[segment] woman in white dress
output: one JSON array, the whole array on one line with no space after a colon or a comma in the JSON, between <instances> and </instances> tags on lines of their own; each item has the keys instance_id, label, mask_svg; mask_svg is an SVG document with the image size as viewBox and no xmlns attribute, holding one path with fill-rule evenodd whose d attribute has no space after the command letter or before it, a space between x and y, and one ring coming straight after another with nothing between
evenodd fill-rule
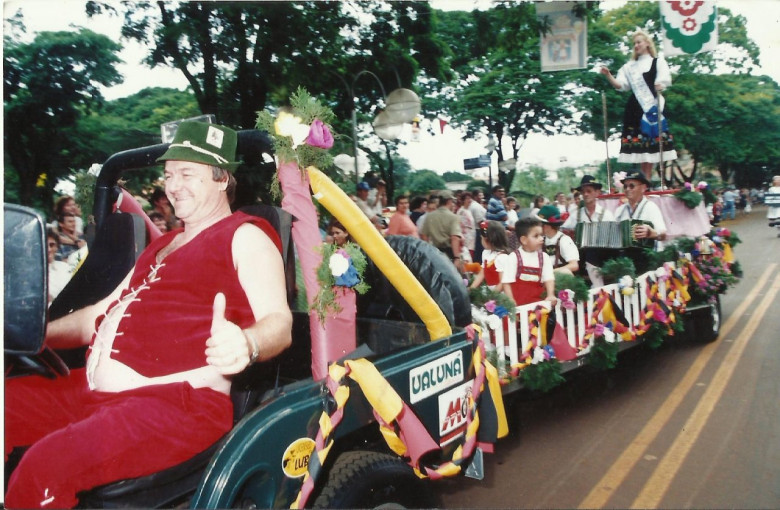
<instances>
[{"instance_id":1,"label":"woman in white dress","mask_svg":"<svg viewBox=\"0 0 780 510\"><path fill-rule=\"evenodd\" d=\"M607 67L602 67L600 71L614 88L621 91L633 91L625 107L620 152L618 159L619 163L639 164L647 179L651 181L653 165L659 162L659 131L663 144L663 162L677 159L673 138L669 131L663 103L658 104L658 93L671 85L671 75L667 62L662 58L658 57L652 40L645 32L637 31L633 37L633 52L631 60L621 67L615 78ZM659 107L663 115L659 125Z\"/></svg>"}]
</instances>

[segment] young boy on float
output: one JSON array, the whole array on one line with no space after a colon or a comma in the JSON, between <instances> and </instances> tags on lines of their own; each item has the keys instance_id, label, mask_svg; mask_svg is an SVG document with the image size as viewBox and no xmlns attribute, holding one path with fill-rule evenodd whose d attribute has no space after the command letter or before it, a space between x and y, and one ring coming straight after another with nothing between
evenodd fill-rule
<instances>
[{"instance_id":1,"label":"young boy on float","mask_svg":"<svg viewBox=\"0 0 780 510\"><path fill-rule=\"evenodd\" d=\"M555 296L555 282L552 262L550 257L542 250L544 243L544 237L541 220L530 218L522 218L516 223L515 231L521 246L508 256L505 270L501 274L502 289L518 306L544 300L548 301L554 307L558 300Z\"/></svg>"},{"instance_id":2,"label":"young boy on float","mask_svg":"<svg viewBox=\"0 0 780 510\"><path fill-rule=\"evenodd\" d=\"M552 259L554 271L561 272L567 274L574 274L579 268L579 263L580 257L578 249L572 238L564 234L559 230L569 216L568 213L561 214L558 207L551 205L544 205L537 214L542 221L542 228L545 239L544 242L544 250Z\"/></svg>"}]
</instances>

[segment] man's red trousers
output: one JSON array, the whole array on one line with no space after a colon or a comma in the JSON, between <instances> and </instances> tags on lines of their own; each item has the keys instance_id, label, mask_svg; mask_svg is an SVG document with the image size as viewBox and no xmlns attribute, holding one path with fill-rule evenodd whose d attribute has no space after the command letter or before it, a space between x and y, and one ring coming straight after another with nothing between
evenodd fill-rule
<instances>
[{"instance_id":1,"label":"man's red trousers","mask_svg":"<svg viewBox=\"0 0 780 510\"><path fill-rule=\"evenodd\" d=\"M37 376L7 380L5 394L5 459L14 447L32 445L25 453L9 482L5 502L6 508L72 507L76 505L78 492L118 480L148 475L183 462L218 441L232 427L232 406L229 396L207 389L193 389L187 382L147 387L119 393L94 392L88 389L84 369L71 371L70 376L52 380Z\"/></svg>"}]
</instances>

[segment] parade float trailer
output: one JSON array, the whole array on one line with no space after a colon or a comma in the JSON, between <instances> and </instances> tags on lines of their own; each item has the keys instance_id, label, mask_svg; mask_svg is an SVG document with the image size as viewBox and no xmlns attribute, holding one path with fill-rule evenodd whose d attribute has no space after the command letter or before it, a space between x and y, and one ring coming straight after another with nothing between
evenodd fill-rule
<instances>
[{"instance_id":1,"label":"parade float trailer","mask_svg":"<svg viewBox=\"0 0 780 510\"><path fill-rule=\"evenodd\" d=\"M560 303L551 311L541 302L504 311L489 302L472 305L461 276L444 256L428 245L412 238L380 237L351 201L318 170L290 167L310 205L311 194L341 220L368 256L362 278L370 288L362 297L341 288L334 293L343 306L321 315L314 311L294 311L293 345L275 359L254 365L235 377L232 390L236 425L221 441L185 463L143 478L120 481L80 494L83 507L168 507L219 508L322 507L435 506L427 480L462 475L481 478L483 457L507 431L503 400L525 388L541 388L588 364L605 368L616 361L619 351L676 334L709 341L717 337L720 320L718 294L726 289L719 283L709 294L701 292L698 306L690 300L695 287L703 289L712 278L702 267L729 268L718 250L727 245L725 239L697 240L698 252L677 258L631 279L579 293L562 291ZM108 159L97 178L94 205L97 234L84 263L62 293L47 311L45 223L33 210L5 204L5 334L6 376L34 373L57 377L67 374L71 362L42 345L47 322L102 298L121 281L151 237L159 235L132 197L117 184L126 171L152 166L168 145L162 144L119 153ZM290 301L295 297L294 225L301 220L280 208L252 205L248 212L266 217L281 234ZM258 131L239 132L239 149L248 165L272 150L268 136ZM331 322L351 313L346 326ZM297 245L299 259L305 248ZM693 326L680 333L682 324Z\"/></svg>"}]
</instances>

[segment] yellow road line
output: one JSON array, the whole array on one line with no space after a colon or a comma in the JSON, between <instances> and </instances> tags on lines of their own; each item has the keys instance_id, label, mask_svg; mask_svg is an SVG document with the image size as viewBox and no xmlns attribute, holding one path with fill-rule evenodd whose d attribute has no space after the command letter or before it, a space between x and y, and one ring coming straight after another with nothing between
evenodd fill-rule
<instances>
[{"instance_id":1,"label":"yellow road line","mask_svg":"<svg viewBox=\"0 0 780 510\"><path fill-rule=\"evenodd\" d=\"M672 391L664 402L635 438L580 504L578 508L597 508L604 507L609 499L615 491L623 482L632 468L642 457L649 444L654 441L682 401L690 389L695 383L717 348L718 343L714 342L704 347L684 377ZM731 331L758 295L764 283L768 281L771 274L776 270L777 264L770 264L758 280L758 284L750 292L747 297L721 328L720 337L725 338Z\"/></svg>"},{"instance_id":2,"label":"yellow road line","mask_svg":"<svg viewBox=\"0 0 780 510\"><path fill-rule=\"evenodd\" d=\"M675 441L664 456L630 508L653 508L657 507L680 468L722 396L750 339L780 290L780 275L778 275L770 288L730 350L727 356L713 377L711 383L682 429Z\"/></svg>"}]
</instances>

